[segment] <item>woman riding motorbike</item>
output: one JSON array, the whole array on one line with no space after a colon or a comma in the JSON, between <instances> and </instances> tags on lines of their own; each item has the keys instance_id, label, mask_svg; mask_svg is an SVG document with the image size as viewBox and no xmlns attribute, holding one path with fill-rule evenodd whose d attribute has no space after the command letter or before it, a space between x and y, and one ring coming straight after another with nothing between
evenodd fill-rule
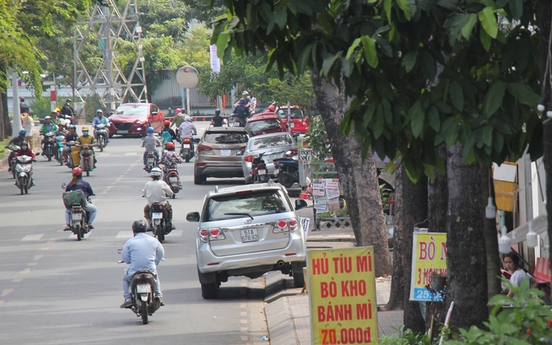
<instances>
[{"instance_id":1,"label":"woman riding motorbike","mask_svg":"<svg viewBox=\"0 0 552 345\"><path fill-rule=\"evenodd\" d=\"M90 201L90 197L94 195L94 193L90 184L84 180L82 180L82 170L79 166L72 169L72 179L66 187L65 190L67 192L74 190L82 190L84 193L88 202L84 208L89 214L88 223L89 229L93 229L92 225L97 213L97 207L93 205ZM70 222L70 210L66 208L65 215L66 225L63 231L71 231Z\"/></svg>"}]
</instances>

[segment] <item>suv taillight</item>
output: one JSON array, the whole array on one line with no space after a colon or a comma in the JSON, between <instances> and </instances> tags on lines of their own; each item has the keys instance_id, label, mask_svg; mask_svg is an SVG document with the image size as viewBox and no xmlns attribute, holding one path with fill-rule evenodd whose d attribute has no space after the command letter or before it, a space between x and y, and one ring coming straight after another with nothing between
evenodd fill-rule
<instances>
[{"instance_id":1,"label":"suv taillight","mask_svg":"<svg viewBox=\"0 0 552 345\"><path fill-rule=\"evenodd\" d=\"M210 146L202 144L201 144L197 146L197 150L198 152L201 151L208 151L213 149Z\"/></svg>"},{"instance_id":2,"label":"suv taillight","mask_svg":"<svg viewBox=\"0 0 552 345\"><path fill-rule=\"evenodd\" d=\"M253 155L249 155L244 157L244 161L248 162L252 162L252 161L255 156Z\"/></svg>"},{"instance_id":3,"label":"suv taillight","mask_svg":"<svg viewBox=\"0 0 552 345\"><path fill-rule=\"evenodd\" d=\"M276 222L275 223L273 229L273 233L278 233L291 231L295 231L297 228L297 221L294 217L289 219L281 219Z\"/></svg>"},{"instance_id":4,"label":"suv taillight","mask_svg":"<svg viewBox=\"0 0 552 345\"><path fill-rule=\"evenodd\" d=\"M200 229L199 231L200 239L204 242L219 240L223 240L226 239L226 238L223 232L220 228L209 228L207 229Z\"/></svg>"}]
</instances>

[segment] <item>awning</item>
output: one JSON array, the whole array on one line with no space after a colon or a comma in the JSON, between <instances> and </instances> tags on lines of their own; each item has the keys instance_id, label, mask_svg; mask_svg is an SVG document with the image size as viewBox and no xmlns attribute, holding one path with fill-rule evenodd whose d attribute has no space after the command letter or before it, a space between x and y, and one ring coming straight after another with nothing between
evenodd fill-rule
<instances>
[{"instance_id":1,"label":"awning","mask_svg":"<svg viewBox=\"0 0 552 345\"><path fill-rule=\"evenodd\" d=\"M520 226L515 229L507 234L510 238L512 243L513 244L525 241L529 226L530 221L533 225L533 230L538 234L544 233L548 228L547 219L547 215L539 215L539 216Z\"/></svg>"}]
</instances>

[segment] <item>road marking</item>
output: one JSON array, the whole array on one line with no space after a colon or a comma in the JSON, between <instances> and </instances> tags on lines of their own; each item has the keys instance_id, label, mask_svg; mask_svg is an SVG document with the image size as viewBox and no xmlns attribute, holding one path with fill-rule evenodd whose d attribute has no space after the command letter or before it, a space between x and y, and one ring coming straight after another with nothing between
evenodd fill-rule
<instances>
[{"instance_id":1,"label":"road marking","mask_svg":"<svg viewBox=\"0 0 552 345\"><path fill-rule=\"evenodd\" d=\"M27 264L29 265L27 266L36 266L37 264L35 261L34 263L32 262Z\"/></svg>"},{"instance_id":2,"label":"road marking","mask_svg":"<svg viewBox=\"0 0 552 345\"><path fill-rule=\"evenodd\" d=\"M40 254L42 255L35 255L33 260L37 261L37 260L41 259L44 255Z\"/></svg>"},{"instance_id":3,"label":"road marking","mask_svg":"<svg viewBox=\"0 0 552 345\"><path fill-rule=\"evenodd\" d=\"M2 296L4 296L14 291L12 290L14 289L4 289L1 295Z\"/></svg>"},{"instance_id":4,"label":"road marking","mask_svg":"<svg viewBox=\"0 0 552 345\"><path fill-rule=\"evenodd\" d=\"M48 247L43 247L39 250L44 251L51 249Z\"/></svg>"},{"instance_id":5,"label":"road marking","mask_svg":"<svg viewBox=\"0 0 552 345\"><path fill-rule=\"evenodd\" d=\"M31 270L32 269L28 268L20 272L20 274L29 274Z\"/></svg>"},{"instance_id":6,"label":"road marking","mask_svg":"<svg viewBox=\"0 0 552 345\"><path fill-rule=\"evenodd\" d=\"M22 238L21 241L38 241L45 235L43 234L35 234L33 235L27 235Z\"/></svg>"},{"instance_id":7,"label":"road marking","mask_svg":"<svg viewBox=\"0 0 552 345\"><path fill-rule=\"evenodd\" d=\"M137 155L137 152L129 152L125 153L125 156L133 156Z\"/></svg>"},{"instance_id":8,"label":"road marking","mask_svg":"<svg viewBox=\"0 0 552 345\"><path fill-rule=\"evenodd\" d=\"M11 281L14 283L18 283L22 281L22 279L18 278L14 279Z\"/></svg>"}]
</instances>

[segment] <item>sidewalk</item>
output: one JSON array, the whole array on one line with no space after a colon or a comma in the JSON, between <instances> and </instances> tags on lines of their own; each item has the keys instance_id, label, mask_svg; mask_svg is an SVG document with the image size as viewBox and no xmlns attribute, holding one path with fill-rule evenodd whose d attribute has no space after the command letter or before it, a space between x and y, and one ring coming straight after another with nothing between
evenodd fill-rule
<instances>
[{"instance_id":1,"label":"sidewalk","mask_svg":"<svg viewBox=\"0 0 552 345\"><path fill-rule=\"evenodd\" d=\"M280 273L274 272L266 275L266 282L265 302L269 303L265 307L265 313L269 335L270 345L312 345L309 297L307 293L301 293L302 288L293 288L293 283L291 279L285 279ZM312 224L312 208L296 211L302 217L310 217L311 221L307 238L307 249L331 248L343 248L354 247L354 235L351 229L314 231L314 224ZM379 337L398 333L397 328L403 324L403 310L397 311L378 311L377 316ZM376 278L376 295L378 307L385 305L389 301L391 282L391 277Z\"/></svg>"}]
</instances>

